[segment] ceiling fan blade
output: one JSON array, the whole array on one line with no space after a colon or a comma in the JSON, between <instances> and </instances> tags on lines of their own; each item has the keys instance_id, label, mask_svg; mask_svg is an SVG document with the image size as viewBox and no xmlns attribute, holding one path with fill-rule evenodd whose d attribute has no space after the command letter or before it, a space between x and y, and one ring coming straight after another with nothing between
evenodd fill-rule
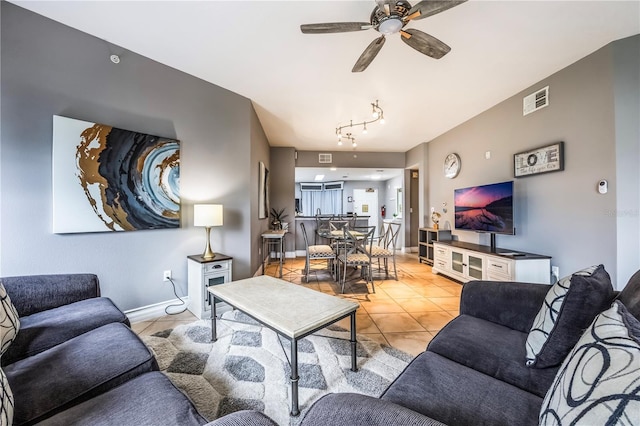
<instances>
[{"instance_id":1,"label":"ceiling fan blade","mask_svg":"<svg viewBox=\"0 0 640 426\"><path fill-rule=\"evenodd\" d=\"M411 20L419 20L436 14L442 12L467 1L468 0L423 0L415 5L410 9L409 13L404 19L405 22Z\"/></svg>"},{"instance_id":2,"label":"ceiling fan blade","mask_svg":"<svg viewBox=\"0 0 640 426\"><path fill-rule=\"evenodd\" d=\"M422 53L435 59L440 59L452 49L449 46L436 38L419 30L413 29L408 29L400 31L402 40L409 46Z\"/></svg>"},{"instance_id":3,"label":"ceiling fan blade","mask_svg":"<svg viewBox=\"0 0 640 426\"><path fill-rule=\"evenodd\" d=\"M367 22L341 22L339 23L328 23L308 24L304 24L300 26L302 33L307 34L336 33L349 32L365 30L372 28L371 24Z\"/></svg>"},{"instance_id":4,"label":"ceiling fan blade","mask_svg":"<svg viewBox=\"0 0 640 426\"><path fill-rule=\"evenodd\" d=\"M386 40L385 36L383 35L372 42L369 45L363 52L353 67L352 72L361 72L365 70L377 55L384 44Z\"/></svg>"}]
</instances>

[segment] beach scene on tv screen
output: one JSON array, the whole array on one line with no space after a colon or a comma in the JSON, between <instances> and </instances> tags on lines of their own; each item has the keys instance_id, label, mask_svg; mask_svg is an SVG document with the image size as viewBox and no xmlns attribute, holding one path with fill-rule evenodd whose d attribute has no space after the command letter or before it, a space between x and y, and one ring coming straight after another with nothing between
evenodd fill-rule
<instances>
[{"instance_id":1,"label":"beach scene on tv screen","mask_svg":"<svg viewBox=\"0 0 640 426\"><path fill-rule=\"evenodd\" d=\"M455 216L455 228L460 229L486 232L513 233L513 185L511 181L497 184L479 186L455 190L454 194Z\"/></svg>"}]
</instances>

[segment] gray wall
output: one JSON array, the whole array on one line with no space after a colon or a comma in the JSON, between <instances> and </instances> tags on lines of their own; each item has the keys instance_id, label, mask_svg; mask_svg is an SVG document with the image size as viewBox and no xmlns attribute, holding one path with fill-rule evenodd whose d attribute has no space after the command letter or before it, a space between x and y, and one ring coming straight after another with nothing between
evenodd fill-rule
<instances>
[{"instance_id":1,"label":"gray wall","mask_svg":"<svg viewBox=\"0 0 640 426\"><path fill-rule=\"evenodd\" d=\"M335 151L327 150L325 151L297 151L297 159L295 165L297 167L329 167L333 166L338 167L367 168L371 167L382 168L405 168L405 154L396 152L371 152L349 151ZM318 153L332 153L332 164L320 164L318 161Z\"/></svg>"},{"instance_id":2,"label":"gray wall","mask_svg":"<svg viewBox=\"0 0 640 426\"><path fill-rule=\"evenodd\" d=\"M162 270L171 269L181 295L186 294L186 255L202 253L204 246L204 229L193 227L193 203L213 202L224 204L224 226L212 230L211 240L214 250L234 257L234 279L251 276L257 263L257 253L251 253L259 232L253 224L257 214L257 160L268 161L268 148L250 156L248 151L268 144L248 99L30 12L8 3L1 2L1 114L0 205L0 275L90 272L99 275L103 294L112 298L119 307L126 310L175 298L170 285L162 281ZM52 184L51 180L52 118L54 114L113 125L121 128L181 139L181 229L58 235L52 234ZM108 60L113 49L121 55L122 62L116 66Z\"/></svg>"},{"instance_id":3,"label":"gray wall","mask_svg":"<svg viewBox=\"0 0 640 426\"><path fill-rule=\"evenodd\" d=\"M249 188L251 208L251 215L250 220L251 226L251 230L247 240L251 242L251 265L250 272L256 271L262 266L262 242L261 233L269 229L270 220L268 214L266 219L259 219L259 205L258 201L259 185L259 163L263 162L268 169L271 170L270 148L266 136L257 116L257 115L252 107L251 122L251 143L249 173L251 177L246 187L240 190L246 193L246 189ZM234 279L247 277L234 277Z\"/></svg>"},{"instance_id":4,"label":"gray wall","mask_svg":"<svg viewBox=\"0 0 640 426\"><path fill-rule=\"evenodd\" d=\"M279 210L283 208L288 216L285 221L289 223L290 229L295 227L295 191L296 187L295 180L295 149L291 147L272 147L270 150L271 159L270 176L271 176L270 189L271 193L270 200L271 207ZM285 237L285 251L295 251L295 230L291 229L292 237Z\"/></svg>"},{"instance_id":5,"label":"gray wall","mask_svg":"<svg viewBox=\"0 0 640 426\"><path fill-rule=\"evenodd\" d=\"M430 191L425 213L431 205L437 207L447 201L449 208L443 219L453 224L453 191L458 188L513 179L513 154L557 141L565 141L565 171L515 179L516 236L497 236L497 246L553 256L552 264L560 266L560 274L565 275L591 264L604 264L618 289L625 285L628 275L617 277L618 261L630 264L625 270L638 270L637 239L634 251L617 254L618 247L629 241L618 228L616 215L611 213L620 198L628 193L635 198L638 193L638 155L629 159L621 171L616 169L616 121L614 117L614 79L611 44L534 85L430 142L427 180ZM550 85L550 105L526 117L522 117L522 97ZM458 177L452 180L442 177L442 162L449 152L459 153L463 166ZM632 127L638 123L637 104L635 116L620 124L627 130L624 146L630 152L637 148L637 135L632 143ZM638 57L637 36L634 43L624 42L614 43L618 60L628 56ZM453 231L460 240L488 243L487 236L471 232ZM621 76L625 83L615 81L628 91L638 92L636 65L634 86L632 76ZM619 182L631 167L635 168L624 194L620 193ZM603 178L609 181L609 193L602 195L596 191L597 182ZM636 209L634 234L630 238L638 238ZM485 151L491 151L491 160L484 159Z\"/></svg>"},{"instance_id":6,"label":"gray wall","mask_svg":"<svg viewBox=\"0 0 640 426\"><path fill-rule=\"evenodd\" d=\"M617 221L617 242L618 264L617 274L621 281L631 276L640 266L640 107L640 39L640 35L615 42L612 46L614 74L615 139L616 143L616 183L618 196L616 206L608 209L607 214L614 216Z\"/></svg>"}]
</instances>

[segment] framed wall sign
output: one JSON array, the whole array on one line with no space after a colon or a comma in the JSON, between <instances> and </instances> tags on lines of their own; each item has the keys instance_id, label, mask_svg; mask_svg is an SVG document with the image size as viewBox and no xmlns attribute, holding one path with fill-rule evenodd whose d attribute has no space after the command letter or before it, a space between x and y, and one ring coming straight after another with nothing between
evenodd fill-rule
<instances>
[{"instance_id":1,"label":"framed wall sign","mask_svg":"<svg viewBox=\"0 0 640 426\"><path fill-rule=\"evenodd\" d=\"M553 144L548 145L523 152L514 154L514 178L523 177L538 174L564 170L564 142L558 142Z\"/></svg>"}]
</instances>

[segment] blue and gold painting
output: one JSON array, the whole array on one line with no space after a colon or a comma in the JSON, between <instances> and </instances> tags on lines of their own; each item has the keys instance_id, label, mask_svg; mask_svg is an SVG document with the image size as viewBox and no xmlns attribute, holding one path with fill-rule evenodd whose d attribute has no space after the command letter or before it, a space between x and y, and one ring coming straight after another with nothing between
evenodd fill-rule
<instances>
[{"instance_id":1,"label":"blue and gold painting","mask_svg":"<svg viewBox=\"0 0 640 426\"><path fill-rule=\"evenodd\" d=\"M180 200L179 189L180 167L180 142L176 140L117 128L111 126L58 116L53 116L53 233L106 232L174 228L180 227Z\"/></svg>"}]
</instances>

